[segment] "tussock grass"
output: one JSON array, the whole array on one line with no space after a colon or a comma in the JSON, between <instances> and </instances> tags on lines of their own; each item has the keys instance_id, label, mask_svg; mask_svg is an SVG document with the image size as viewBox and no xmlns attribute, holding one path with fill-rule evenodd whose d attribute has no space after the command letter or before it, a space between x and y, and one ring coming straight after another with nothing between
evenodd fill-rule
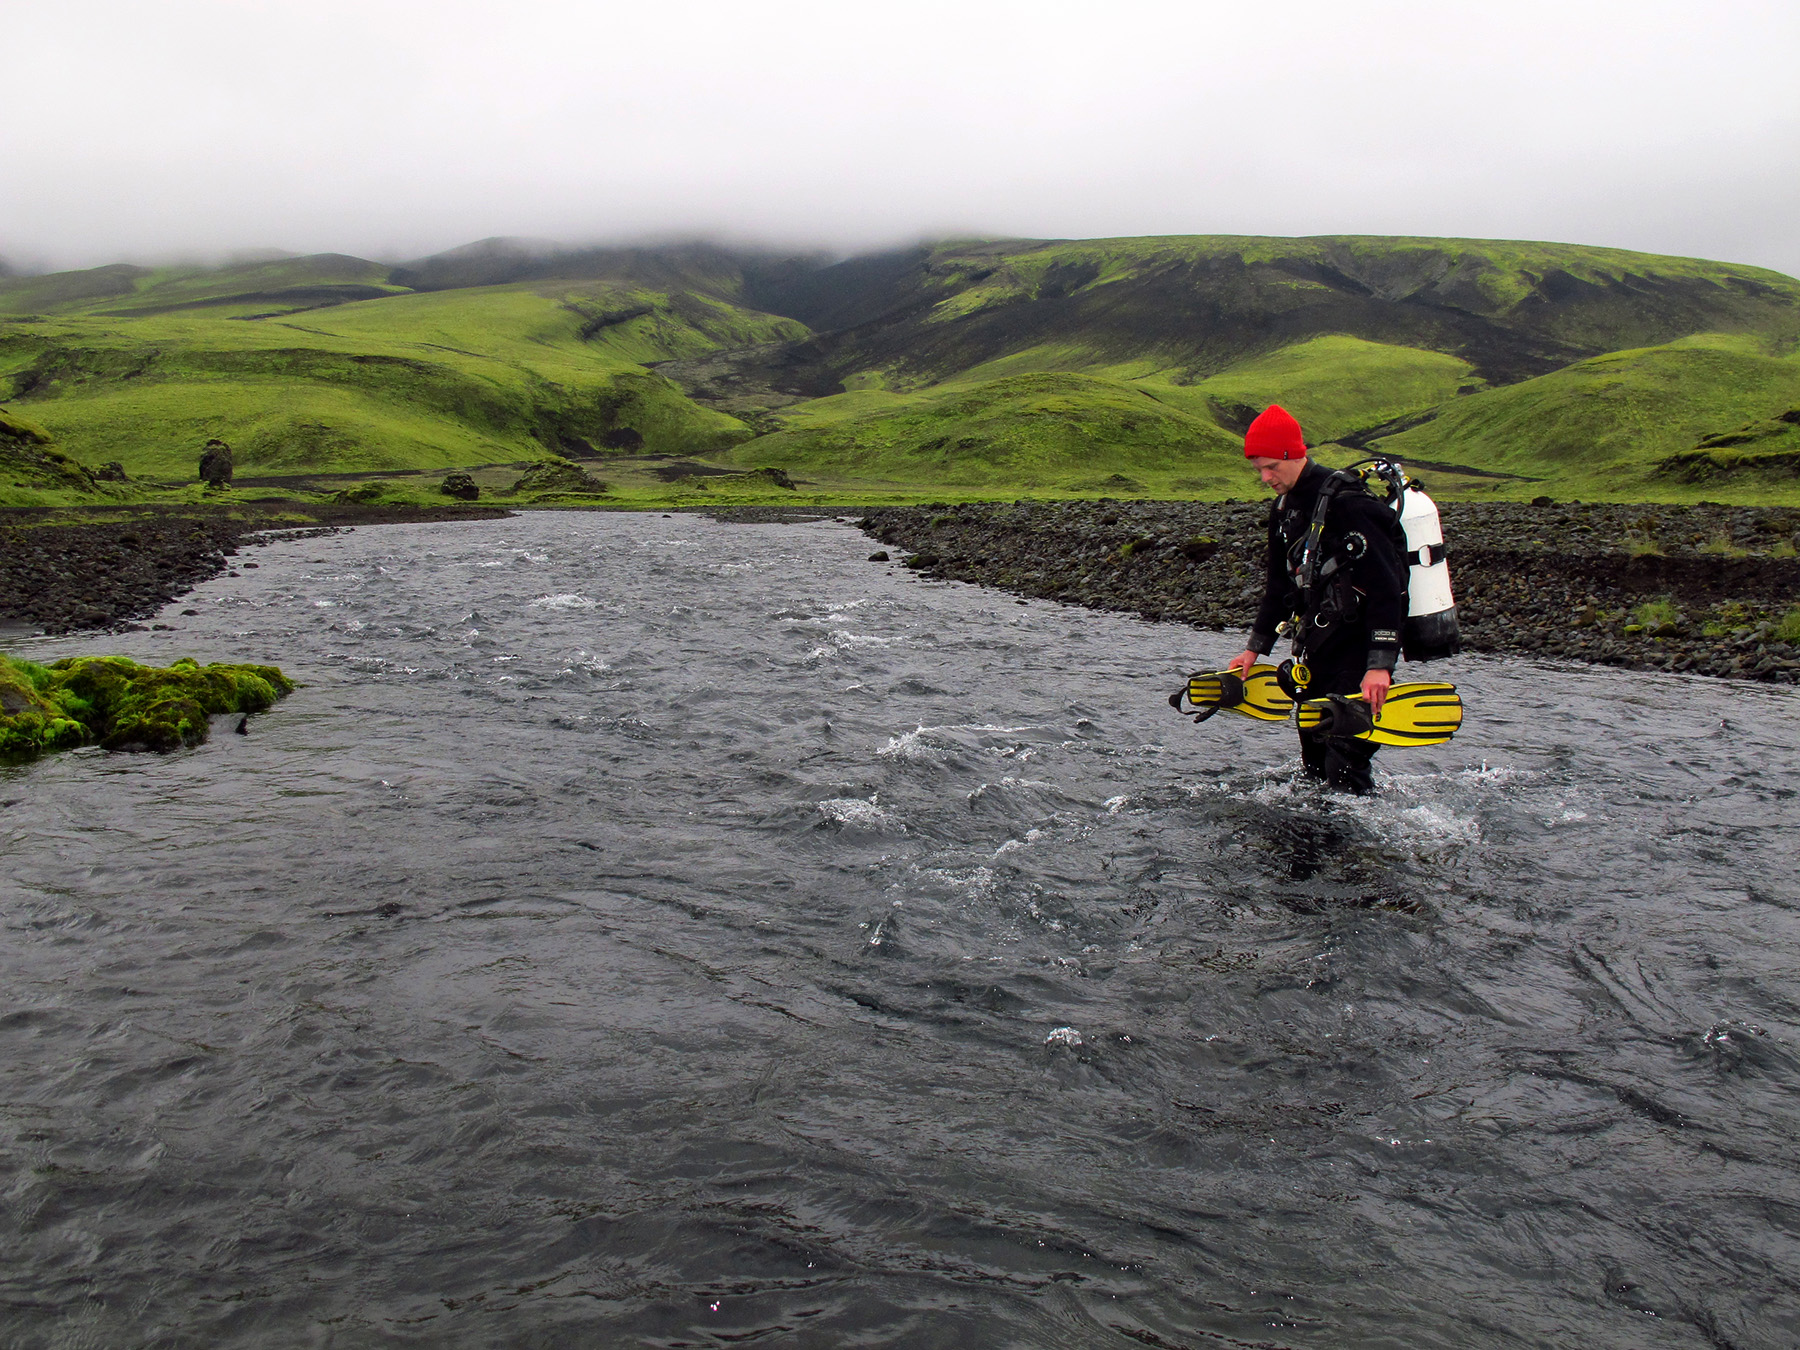
<instances>
[{"instance_id":1,"label":"tussock grass","mask_svg":"<svg viewBox=\"0 0 1800 1350\"><path fill-rule=\"evenodd\" d=\"M1653 634L1662 630L1672 631L1679 628L1683 620L1682 612L1668 599L1664 598L1643 602L1632 611L1632 621Z\"/></svg>"}]
</instances>

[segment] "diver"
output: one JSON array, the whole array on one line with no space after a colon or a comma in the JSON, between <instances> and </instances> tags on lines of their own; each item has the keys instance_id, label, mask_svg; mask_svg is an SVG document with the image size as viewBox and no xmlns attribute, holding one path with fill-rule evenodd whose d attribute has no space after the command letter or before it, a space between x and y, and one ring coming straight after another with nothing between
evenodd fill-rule
<instances>
[{"instance_id":1,"label":"diver","mask_svg":"<svg viewBox=\"0 0 1800 1350\"><path fill-rule=\"evenodd\" d=\"M1300 425L1285 409L1271 404L1248 426L1244 453L1265 484L1279 494L1269 514L1266 590L1244 651L1228 665L1242 677L1283 633L1292 637L1293 659L1282 667L1292 695L1311 699L1361 692L1372 715L1381 711L1400 652L1402 624L1407 615L1408 555L1406 536L1393 510L1376 498L1356 475L1332 471L1309 459ZM1301 731L1300 746L1305 774L1332 787L1361 795L1375 790L1369 763L1378 746L1352 737Z\"/></svg>"}]
</instances>

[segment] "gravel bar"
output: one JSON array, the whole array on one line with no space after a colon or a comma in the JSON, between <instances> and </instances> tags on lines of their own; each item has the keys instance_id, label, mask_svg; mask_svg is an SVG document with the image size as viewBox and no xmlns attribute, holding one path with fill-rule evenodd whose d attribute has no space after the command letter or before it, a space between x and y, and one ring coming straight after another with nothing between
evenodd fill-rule
<instances>
[{"instance_id":1,"label":"gravel bar","mask_svg":"<svg viewBox=\"0 0 1800 1350\"><path fill-rule=\"evenodd\" d=\"M1771 507L1479 503L1440 506L1466 650L1788 683L1800 682L1800 648L1779 634L1794 635L1793 609L1800 598L1800 509ZM1219 630L1247 630L1261 596L1268 502L1172 503L1102 501L884 507L866 511L858 524L923 575L980 584L1017 594Z\"/></svg>"},{"instance_id":2,"label":"gravel bar","mask_svg":"<svg viewBox=\"0 0 1800 1350\"><path fill-rule=\"evenodd\" d=\"M510 512L477 508L411 509L307 504L303 519L270 513L143 511L95 523L40 523L36 513L21 510L0 518L0 623L35 626L50 634L128 628L201 582L232 569L241 550L278 539L330 533L355 525L504 516Z\"/></svg>"}]
</instances>

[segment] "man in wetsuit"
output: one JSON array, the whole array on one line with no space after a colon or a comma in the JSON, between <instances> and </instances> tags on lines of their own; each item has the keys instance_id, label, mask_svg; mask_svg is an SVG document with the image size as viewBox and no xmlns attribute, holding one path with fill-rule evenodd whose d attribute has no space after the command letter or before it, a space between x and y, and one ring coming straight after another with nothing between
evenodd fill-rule
<instances>
[{"instance_id":1,"label":"man in wetsuit","mask_svg":"<svg viewBox=\"0 0 1800 1350\"><path fill-rule=\"evenodd\" d=\"M1275 644L1279 625L1290 619L1295 658L1310 674L1301 697L1362 693L1372 713L1381 710L1399 654L1401 626L1407 611L1406 537L1392 510L1347 475L1340 476L1309 460L1300 425L1282 408L1272 405L1252 422L1245 437L1245 455L1265 483L1279 494L1269 516L1267 578L1264 597L1244 651L1229 664L1241 675ZM1370 764L1376 745L1349 737L1303 732L1300 737L1304 772L1336 788L1362 794L1374 790ZM1312 531L1322 490L1328 495L1320 532Z\"/></svg>"}]
</instances>

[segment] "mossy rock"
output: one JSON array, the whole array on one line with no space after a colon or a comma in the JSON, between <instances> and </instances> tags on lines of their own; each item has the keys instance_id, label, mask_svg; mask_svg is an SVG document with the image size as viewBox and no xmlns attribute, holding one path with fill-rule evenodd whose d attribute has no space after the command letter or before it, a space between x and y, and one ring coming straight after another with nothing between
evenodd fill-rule
<instances>
[{"instance_id":1,"label":"mossy rock","mask_svg":"<svg viewBox=\"0 0 1800 1350\"><path fill-rule=\"evenodd\" d=\"M479 499L479 487L470 474L459 471L448 474L439 485L438 492L459 500L472 501Z\"/></svg>"},{"instance_id":2,"label":"mossy rock","mask_svg":"<svg viewBox=\"0 0 1800 1350\"><path fill-rule=\"evenodd\" d=\"M262 712L295 686L277 667L216 662L203 667L186 658L164 668L145 666L123 657L68 657L47 666L0 656L0 755L17 760L52 750L96 743L109 750L172 750L206 741L210 715Z\"/></svg>"},{"instance_id":3,"label":"mossy rock","mask_svg":"<svg viewBox=\"0 0 1800 1350\"><path fill-rule=\"evenodd\" d=\"M30 757L45 751L77 747L89 741L86 728L43 692L54 683L48 669L28 662L12 662L0 656L0 760L14 760Z\"/></svg>"},{"instance_id":4,"label":"mossy rock","mask_svg":"<svg viewBox=\"0 0 1800 1350\"><path fill-rule=\"evenodd\" d=\"M0 472L16 485L88 493L97 491L97 477L93 471L53 447L51 434L38 424L0 406Z\"/></svg>"},{"instance_id":5,"label":"mossy rock","mask_svg":"<svg viewBox=\"0 0 1800 1350\"><path fill-rule=\"evenodd\" d=\"M796 489L796 484L785 471L776 467L766 466L754 470L742 476L744 480L762 480L778 488L791 491Z\"/></svg>"},{"instance_id":6,"label":"mossy rock","mask_svg":"<svg viewBox=\"0 0 1800 1350\"><path fill-rule=\"evenodd\" d=\"M514 493L569 495L603 495L610 491L609 485L592 477L576 465L566 460L554 460L536 463L514 483Z\"/></svg>"}]
</instances>

